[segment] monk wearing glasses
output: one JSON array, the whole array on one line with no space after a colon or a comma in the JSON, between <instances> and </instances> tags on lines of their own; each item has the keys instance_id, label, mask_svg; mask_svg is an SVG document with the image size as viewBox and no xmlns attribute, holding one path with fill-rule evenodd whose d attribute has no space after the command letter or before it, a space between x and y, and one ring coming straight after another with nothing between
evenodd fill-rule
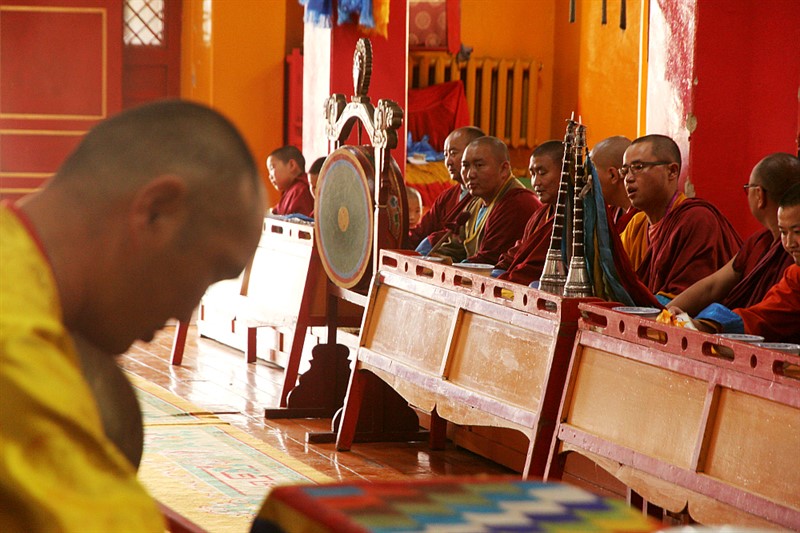
<instances>
[{"instance_id":1,"label":"monk wearing glasses","mask_svg":"<svg viewBox=\"0 0 800 533\"><path fill-rule=\"evenodd\" d=\"M623 246L630 258L633 268L643 283L665 303L697 281L713 273L730 261L740 248L741 240L729 221L708 201L687 197L677 189L681 166L681 155L677 144L667 136L654 134L635 139L625 152L623 166L619 169L625 180L625 188L632 205L641 211L634 216L621 236Z\"/></svg>"}]
</instances>

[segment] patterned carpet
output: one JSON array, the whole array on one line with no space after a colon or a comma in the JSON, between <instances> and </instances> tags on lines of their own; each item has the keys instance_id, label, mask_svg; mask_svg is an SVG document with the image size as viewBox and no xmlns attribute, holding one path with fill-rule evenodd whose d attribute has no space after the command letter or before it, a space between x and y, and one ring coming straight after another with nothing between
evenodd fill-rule
<instances>
[{"instance_id":1,"label":"patterned carpet","mask_svg":"<svg viewBox=\"0 0 800 533\"><path fill-rule=\"evenodd\" d=\"M142 407L145 423L145 441L144 454L139 473L140 480L154 497L194 522L212 532L246 532L270 488L279 485L331 482L330 478L296 460L220 419L212 413L204 411L164 389L134 376L129 376L134 385Z\"/></svg>"}]
</instances>

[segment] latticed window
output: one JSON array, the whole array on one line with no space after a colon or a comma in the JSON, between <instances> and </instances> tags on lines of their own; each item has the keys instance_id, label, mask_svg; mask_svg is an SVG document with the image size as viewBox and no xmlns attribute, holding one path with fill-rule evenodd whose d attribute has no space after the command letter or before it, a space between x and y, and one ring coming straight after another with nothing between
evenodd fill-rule
<instances>
[{"instance_id":1,"label":"latticed window","mask_svg":"<svg viewBox=\"0 0 800 533\"><path fill-rule=\"evenodd\" d=\"M123 40L125 45L134 46L164 46L164 0L125 0L123 11L124 26L123 31Z\"/></svg>"}]
</instances>

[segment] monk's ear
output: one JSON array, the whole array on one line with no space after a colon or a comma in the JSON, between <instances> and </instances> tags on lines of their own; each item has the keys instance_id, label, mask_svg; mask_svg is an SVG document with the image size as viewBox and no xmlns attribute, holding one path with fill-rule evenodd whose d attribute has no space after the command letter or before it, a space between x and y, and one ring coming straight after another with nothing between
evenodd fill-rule
<instances>
[{"instance_id":1,"label":"monk's ear","mask_svg":"<svg viewBox=\"0 0 800 533\"><path fill-rule=\"evenodd\" d=\"M175 175L163 175L152 180L142 186L137 190L131 203L130 216L130 226L134 237L138 243L150 242L157 245L166 243L181 230L188 217L188 186L185 180Z\"/></svg>"},{"instance_id":2,"label":"monk's ear","mask_svg":"<svg viewBox=\"0 0 800 533\"><path fill-rule=\"evenodd\" d=\"M676 180L679 178L680 174L680 167L678 163L672 162L674 163L670 163L667 167L670 179L674 178Z\"/></svg>"},{"instance_id":3,"label":"monk's ear","mask_svg":"<svg viewBox=\"0 0 800 533\"><path fill-rule=\"evenodd\" d=\"M761 209L766 208L768 203L767 192L762 186L756 187L757 201L757 207Z\"/></svg>"},{"instance_id":4,"label":"monk's ear","mask_svg":"<svg viewBox=\"0 0 800 533\"><path fill-rule=\"evenodd\" d=\"M613 185L619 181L623 181L623 179L620 173L619 172L618 168L612 167L608 167L608 171L610 175L610 181Z\"/></svg>"}]
</instances>

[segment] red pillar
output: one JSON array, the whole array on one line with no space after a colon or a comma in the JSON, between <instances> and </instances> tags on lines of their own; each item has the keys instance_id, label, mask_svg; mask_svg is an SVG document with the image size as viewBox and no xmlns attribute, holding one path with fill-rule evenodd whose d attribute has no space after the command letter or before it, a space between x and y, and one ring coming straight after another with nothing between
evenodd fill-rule
<instances>
[{"instance_id":1,"label":"red pillar","mask_svg":"<svg viewBox=\"0 0 800 533\"><path fill-rule=\"evenodd\" d=\"M310 90L317 93L342 93L348 100L354 93L352 69L355 46L359 38L367 36L371 41L373 54L373 67L369 92L372 103L377 106L378 99L390 99L398 103L405 111L407 107L407 84L406 75L408 59L407 32L407 0L391 0L388 30L388 38L376 35L365 35L356 23L339 24L335 20L330 31L309 32L306 24L304 83L313 83L314 87L304 89L304 96ZM321 141L320 136L325 134L319 123L324 122L321 94L315 94L313 99L304 100L304 146L308 145L310 151L318 152ZM406 151L406 121L399 132L398 147L391 152L404 174ZM309 121L313 121L317 127L310 143L305 130L310 127ZM319 73L329 71L329 87L322 87L325 80L318 80ZM309 35L318 41L309 43ZM363 143L368 144L368 137L363 136ZM314 52L309 53L313 46Z\"/></svg>"},{"instance_id":2,"label":"red pillar","mask_svg":"<svg viewBox=\"0 0 800 533\"><path fill-rule=\"evenodd\" d=\"M664 133L677 137L684 153L685 176L698 196L711 201L728 217L744 238L759 228L759 224L750 216L741 186L746 183L753 166L767 154L780 151L796 154L799 122L798 95L800 73L800 3L795 0L741 0L733 2L711 0L651 2L650 50L647 133Z\"/></svg>"}]
</instances>

